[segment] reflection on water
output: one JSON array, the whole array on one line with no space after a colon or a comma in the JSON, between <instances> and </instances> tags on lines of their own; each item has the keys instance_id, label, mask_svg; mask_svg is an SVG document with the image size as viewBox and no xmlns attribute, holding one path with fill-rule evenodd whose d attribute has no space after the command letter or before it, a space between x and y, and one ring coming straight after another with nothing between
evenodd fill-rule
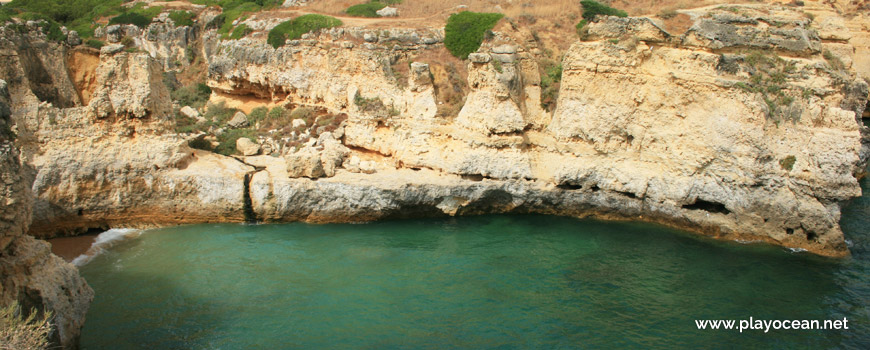
<instances>
[{"instance_id":1,"label":"reflection on water","mask_svg":"<svg viewBox=\"0 0 870 350\"><path fill-rule=\"evenodd\" d=\"M544 216L491 216L336 225L197 225L154 230L134 239L121 242L80 269L97 293L81 338L85 349L195 348L216 349L270 348L427 348L575 348L624 347L693 348L702 347L825 348L838 347L869 348L870 322L868 275L870 264L870 200L860 198L844 211L843 227L852 243L853 258L834 261L790 252L777 247L712 241L653 225L636 223L613 223ZM848 317L851 330L836 331L697 331L694 319L749 319L831 319Z\"/></svg>"}]
</instances>

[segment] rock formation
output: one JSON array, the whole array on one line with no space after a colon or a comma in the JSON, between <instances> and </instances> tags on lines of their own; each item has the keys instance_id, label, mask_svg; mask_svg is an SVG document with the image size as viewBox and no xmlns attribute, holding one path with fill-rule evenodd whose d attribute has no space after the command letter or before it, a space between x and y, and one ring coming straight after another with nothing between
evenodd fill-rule
<instances>
[{"instance_id":1,"label":"rock formation","mask_svg":"<svg viewBox=\"0 0 870 350\"><path fill-rule=\"evenodd\" d=\"M90 228L141 227L202 222L282 221L347 222L388 218L513 212L654 221L721 238L768 242L832 257L849 254L839 224L841 203L862 194L858 182L870 157L870 138L860 119L868 97L870 39L863 15L843 18L834 4L807 6L806 12L776 5L729 6L679 11L694 22L685 33L669 33L652 19L603 17L584 26L581 39L565 50L556 110L543 109L542 51L525 39L496 32L452 74L435 57L444 52L443 29L334 28L306 34L277 49L265 43L264 32L277 21L245 19L258 32L238 40L223 40L210 23L219 14L216 8L200 9L198 25L178 27L163 14L145 29L125 24L99 30L110 43L99 51L50 41L33 25L0 26L0 78L10 82L0 109L0 162L5 206L0 209L1 301L13 300L58 314L58 343L72 347L92 293L71 267L50 254L47 245L33 238L75 234ZM207 115L187 105L173 106L162 72L194 64L201 58L213 99L276 106L304 112L264 137L233 139L238 155L229 157L189 147L189 141L209 143L222 133L250 131L264 120L248 110L229 116L207 134L175 132L176 113L203 124ZM453 109L443 107L445 96L458 93ZM125 36L132 39L133 51L118 44ZM9 142L14 130L21 153ZM443 76L468 78L458 83Z\"/></svg>"},{"instance_id":2,"label":"rock formation","mask_svg":"<svg viewBox=\"0 0 870 350\"><path fill-rule=\"evenodd\" d=\"M13 143L14 134L10 129L9 96L6 82L0 79L0 197L0 242L0 304L7 305L15 300L28 312L52 312L54 317L51 341L66 348L77 347L78 338L89 305L93 297L93 291L79 275L75 267L52 254L49 244L26 234L29 228L33 206L33 198L30 188L35 173L31 167L21 164L18 151Z\"/></svg>"},{"instance_id":3,"label":"rock formation","mask_svg":"<svg viewBox=\"0 0 870 350\"><path fill-rule=\"evenodd\" d=\"M297 147L283 150L283 157L247 157L240 161L188 149L184 138L171 133L167 96L158 83L161 66L145 55L106 47L101 53L94 96L87 106L61 109L45 103L21 109L26 133L35 136L24 148L39 173L33 188L37 196L35 236L115 225L140 226L203 221L242 221L249 205L258 220L362 221L391 216L472 214L486 212L532 212L656 221L724 238L765 241L836 257L848 253L838 224L840 203L861 194L856 179L869 155L858 118L866 103L867 85L846 68L833 66L825 57L825 38L802 12L780 7L749 7L696 10L693 26L683 35L670 34L646 18L603 18L586 26L584 37L566 52L557 109L551 114L540 107L541 81L535 53L518 40L499 33L468 58L467 99L455 116L439 116L430 64L410 61L407 77L391 73L395 61L415 58L415 52L443 50L441 30L336 28L315 32L276 50L256 37L219 41L207 30L201 34L208 65L208 85L224 98L253 98L265 103L309 106L349 117L331 133L295 119L292 128L312 127ZM135 33L136 29L112 28L136 38L175 30L155 22L155 34ZM235 128L247 127L248 118L240 112L228 123ZM235 143L246 154L256 154L258 144ZM168 51L145 45L151 56L162 59Z\"/></svg>"}]
</instances>

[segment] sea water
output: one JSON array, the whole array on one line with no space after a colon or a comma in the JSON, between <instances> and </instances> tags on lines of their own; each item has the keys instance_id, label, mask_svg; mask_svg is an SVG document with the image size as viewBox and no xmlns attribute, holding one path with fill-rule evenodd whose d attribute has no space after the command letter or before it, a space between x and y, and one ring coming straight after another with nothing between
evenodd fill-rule
<instances>
[{"instance_id":1,"label":"sea water","mask_svg":"<svg viewBox=\"0 0 870 350\"><path fill-rule=\"evenodd\" d=\"M768 245L715 241L651 224L600 221L536 215L501 215L377 222L364 224L193 225L146 231L114 243L79 268L96 293L80 338L83 349L456 349L715 348L870 348L870 196L863 196L844 209L842 223L853 257L838 260L822 258ZM698 330L696 319L747 319L768 320L848 320L848 330ZM870 189L865 179L864 194Z\"/></svg>"}]
</instances>

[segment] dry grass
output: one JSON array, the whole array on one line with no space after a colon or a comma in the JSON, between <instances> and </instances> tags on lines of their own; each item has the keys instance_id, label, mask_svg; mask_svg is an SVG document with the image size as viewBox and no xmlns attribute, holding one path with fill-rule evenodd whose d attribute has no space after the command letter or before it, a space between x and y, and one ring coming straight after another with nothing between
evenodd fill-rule
<instances>
[{"instance_id":1,"label":"dry grass","mask_svg":"<svg viewBox=\"0 0 870 350\"><path fill-rule=\"evenodd\" d=\"M419 54L410 57L402 62L420 62L429 64L433 79L438 107L438 116L456 116L464 103L464 96L468 94L467 79L467 63L462 61L449 53L446 49L441 48L434 50L426 50Z\"/></svg>"},{"instance_id":2,"label":"dry grass","mask_svg":"<svg viewBox=\"0 0 870 350\"><path fill-rule=\"evenodd\" d=\"M416 18L420 19L429 18L434 19L445 18L451 14L463 10L456 8L461 5L467 6L466 10L477 12L500 12L509 17L527 14L538 17L560 17L572 12L579 14L580 10L579 0L528 1L464 0L407 0L401 4L393 5L399 9L400 18ZM362 3L366 0L349 1L345 0L321 0L313 1L303 9L307 11L320 12L341 17L345 9L353 5Z\"/></svg>"},{"instance_id":3,"label":"dry grass","mask_svg":"<svg viewBox=\"0 0 870 350\"><path fill-rule=\"evenodd\" d=\"M0 308L0 349L33 350L38 350L47 349L49 346L48 338L52 331L51 321L52 319L52 312L47 312L41 315L35 309L30 311L28 316L23 316L24 312L19 306L16 301L11 304Z\"/></svg>"},{"instance_id":4,"label":"dry grass","mask_svg":"<svg viewBox=\"0 0 870 350\"><path fill-rule=\"evenodd\" d=\"M624 10L631 16L653 16L659 13L663 10L676 10L702 7L712 5L729 3L730 4L753 2L745 0L700 0L696 1L688 0L614 0L610 2L610 6Z\"/></svg>"},{"instance_id":5,"label":"dry grass","mask_svg":"<svg viewBox=\"0 0 870 350\"><path fill-rule=\"evenodd\" d=\"M482 12L497 12L504 13L506 17L516 17L526 14L539 18L552 19L569 16L579 16L582 10L578 0L552 0L548 1L520 0L408 0L396 5L402 18L429 18L452 13L458 11L457 6L465 5L469 11ZM665 9L686 9L726 3L748 3L752 0L702 0L698 1L684 0L602 0L602 2L626 11L631 15L637 16L644 15L654 15ZM366 2L368 0L312 0L303 10L341 16L348 7Z\"/></svg>"},{"instance_id":6,"label":"dry grass","mask_svg":"<svg viewBox=\"0 0 870 350\"><path fill-rule=\"evenodd\" d=\"M685 14L677 14L672 17L663 20L664 24L664 29L670 33L674 35L678 35L682 34L688 30L692 26L693 22L689 16Z\"/></svg>"}]
</instances>

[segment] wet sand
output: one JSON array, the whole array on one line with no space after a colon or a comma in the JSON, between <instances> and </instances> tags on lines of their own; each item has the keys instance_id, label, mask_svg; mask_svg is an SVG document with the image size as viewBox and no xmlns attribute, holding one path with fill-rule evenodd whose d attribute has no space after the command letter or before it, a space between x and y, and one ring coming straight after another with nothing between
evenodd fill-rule
<instances>
[{"instance_id":1,"label":"wet sand","mask_svg":"<svg viewBox=\"0 0 870 350\"><path fill-rule=\"evenodd\" d=\"M89 234L73 237L65 237L55 238L47 240L51 245L52 252L65 260L65 261L69 262L80 255L85 253L91 246L95 240L98 234Z\"/></svg>"}]
</instances>

